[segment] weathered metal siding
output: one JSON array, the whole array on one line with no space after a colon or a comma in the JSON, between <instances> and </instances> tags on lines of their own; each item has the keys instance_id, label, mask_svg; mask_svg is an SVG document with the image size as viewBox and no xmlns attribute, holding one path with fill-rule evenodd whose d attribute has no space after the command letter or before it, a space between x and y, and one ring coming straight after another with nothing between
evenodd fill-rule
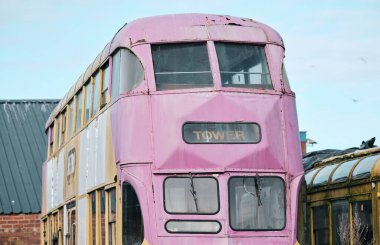
<instances>
[{"instance_id":1,"label":"weathered metal siding","mask_svg":"<svg viewBox=\"0 0 380 245\"><path fill-rule=\"evenodd\" d=\"M47 138L44 131L44 125L54 107L58 104L58 100L0 100L0 214L25 213L39 213L41 209L41 166L46 158L46 152Z\"/></svg>"}]
</instances>

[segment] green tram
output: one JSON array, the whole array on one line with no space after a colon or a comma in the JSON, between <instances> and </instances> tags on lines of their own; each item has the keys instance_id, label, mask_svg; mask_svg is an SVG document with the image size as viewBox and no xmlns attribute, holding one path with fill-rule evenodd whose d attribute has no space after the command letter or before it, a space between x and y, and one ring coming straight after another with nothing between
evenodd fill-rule
<instances>
[{"instance_id":1,"label":"green tram","mask_svg":"<svg viewBox=\"0 0 380 245\"><path fill-rule=\"evenodd\" d=\"M299 199L300 209L298 223L301 233L302 238L303 244L320 245L331 244L349 244L353 245L366 244L375 244L380 245L379 235L380 225L380 147L357 151L348 154L327 158L313 164L313 167L305 173L305 183L301 190L302 194Z\"/></svg>"}]
</instances>

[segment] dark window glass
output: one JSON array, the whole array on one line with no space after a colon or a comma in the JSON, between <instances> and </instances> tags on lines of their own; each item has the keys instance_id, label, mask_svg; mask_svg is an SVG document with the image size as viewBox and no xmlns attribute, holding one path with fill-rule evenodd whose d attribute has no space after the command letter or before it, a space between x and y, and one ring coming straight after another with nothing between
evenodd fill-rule
<instances>
[{"instance_id":1,"label":"dark window glass","mask_svg":"<svg viewBox=\"0 0 380 245\"><path fill-rule=\"evenodd\" d=\"M49 128L49 132L48 136L49 140L48 139L49 145L49 154L51 155L53 153L54 137L54 122Z\"/></svg>"},{"instance_id":2,"label":"dark window glass","mask_svg":"<svg viewBox=\"0 0 380 245\"><path fill-rule=\"evenodd\" d=\"M62 123L60 135L60 139L61 143L59 144L63 145L65 142L65 137L66 125L67 115L66 111L67 110L63 111L61 115Z\"/></svg>"},{"instance_id":3,"label":"dark window glass","mask_svg":"<svg viewBox=\"0 0 380 245\"><path fill-rule=\"evenodd\" d=\"M317 245L328 245L329 243L329 217L328 206L321 206L317 207L314 207L313 210L313 224L314 244Z\"/></svg>"},{"instance_id":4,"label":"dark window glass","mask_svg":"<svg viewBox=\"0 0 380 245\"><path fill-rule=\"evenodd\" d=\"M74 120L74 100L71 100L69 103L69 116L68 133L68 140L72 135Z\"/></svg>"},{"instance_id":5,"label":"dark window glass","mask_svg":"<svg viewBox=\"0 0 380 245\"><path fill-rule=\"evenodd\" d=\"M125 182L123 184L123 241L123 245L134 245L141 244L144 239L144 231L142 215L141 213L141 209L138 198L135 191L129 183Z\"/></svg>"},{"instance_id":6,"label":"dark window glass","mask_svg":"<svg viewBox=\"0 0 380 245\"><path fill-rule=\"evenodd\" d=\"M59 139L60 135L61 128L60 125L61 125L60 120L60 116L58 116L56 120L56 126L55 139L55 143L56 149L57 151L60 145L60 137Z\"/></svg>"},{"instance_id":7,"label":"dark window glass","mask_svg":"<svg viewBox=\"0 0 380 245\"><path fill-rule=\"evenodd\" d=\"M110 98L108 89L109 85L109 78L110 76L109 71L109 67L108 62L101 68L102 72L102 80L101 99L101 103L100 107L102 108L108 103Z\"/></svg>"},{"instance_id":8,"label":"dark window glass","mask_svg":"<svg viewBox=\"0 0 380 245\"><path fill-rule=\"evenodd\" d=\"M262 177L258 176L232 177L229 182L229 202L230 224L234 230L282 230L285 226L285 188L283 180L277 177Z\"/></svg>"},{"instance_id":9,"label":"dark window glass","mask_svg":"<svg viewBox=\"0 0 380 245\"><path fill-rule=\"evenodd\" d=\"M77 109L76 116L76 131L80 131L78 130L81 129L81 124L83 109L83 90L81 90L77 93L76 100L76 105Z\"/></svg>"},{"instance_id":10,"label":"dark window glass","mask_svg":"<svg viewBox=\"0 0 380 245\"><path fill-rule=\"evenodd\" d=\"M332 177L331 182L334 183L338 183L346 181L348 178L348 176L352 168L358 161L358 159L353 159L355 160L348 161L341 164L335 171Z\"/></svg>"},{"instance_id":11,"label":"dark window glass","mask_svg":"<svg viewBox=\"0 0 380 245\"><path fill-rule=\"evenodd\" d=\"M91 240L92 241L91 244L96 245L96 192L92 192L90 195L91 205Z\"/></svg>"},{"instance_id":12,"label":"dark window glass","mask_svg":"<svg viewBox=\"0 0 380 245\"><path fill-rule=\"evenodd\" d=\"M371 173L371 171L375 163L380 157L380 155L375 155L364 158L357 166L356 166L353 172L352 177L354 179L360 179L369 177Z\"/></svg>"},{"instance_id":13,"label":"dark window glass","mask_svg":"<svg viewBox=\"0 0 380 245\"><path fill-rule=\"evenodd\" d=\"M76 243L76 213L74 209L73 211L71 211L69 226L70 231L68 232L70 232L70 236L69 241L70 241L70 245L75 245Z\"/></svg>"},{"instance_id":14,"label":"dark window glass","mask_svg":"<svg viewBox=\"0 0 380 245\"><path fill-rule=\"evenodd\" d=\"M106 244L105 241L105 193L104 189L101 189L100 192L100 207L101 205L100 215L101 233L101 244Z\"/></svg>"},{"instance_id":15,"label":"dark window glass","mask_svg":"<svg viewBox=\"0 0 380 245\"><path fill-rule=\"evenodd\" d=\"M213 82L206 43L183 43L181 44L174 44L152 45L152 51L154 68L155 72L156 88L158 90L181 89L191 88L212 87Z\"/></svg>"},{"instance_id":16,"label":"dark window glass","mask_svg":"<svg viewBox=\"0 0 380 245\"><path fill-rule=\"evenodd\" d=\"M111 97L116 98L120 94L126 93L134 89L143 81L144 77L144 70L142 65L140 61L136 55L129 50L124 48L117 51L113 56L112 65L113 63L112 74L112 86Z\"/></svg>"},{"instance_id":17,"label":"dark window glass","mask_svg":"<svg viewBox=\"0 0 380 245\"><path fill-rule=\"evenodd\" d=\"M248 143L257 143L261 140L261 136L260 129L259 125L255 123L186 123L183 127L183 136L186 143L193 144L214 144L227 143L231 144Z\"/></svg>"},{"instance_id":18,"label":"dark window glass","mask_svg":"<svg viewBox=\"0 0 380 245\"><path fill-rule=\"evenodd\" d=\"M298 198L298 213L297 218L298 216L297 225L297 239L300 244L306 245L310 245L310 207L307 202L307 196L306 189L307 189L305 180L304 179L300 187L300 190Z\"/></svg>"},{"instance_id":19,"label":"dark window glass","mask_svg":"<svg viewBox=\"0 0 380 245\"><path fill-rule=\"evenodd\" d=\"M120 79L120 86L119 93L121 94L126 93L134 89L143 81L144 77L144 72L143 67L140 61L137 56L127 49L121 49L120 52L121 52Z\"/></svg>"},{"instance_id":20,"label":"dark window glass","mask_svg":"<svg viewBox=\"0 0 380 245\"><path fill-rule=\"evenodd\" d=\"M85 100L85 114L84 123L88 122L88 121L91 117L91 107L92 93L93 87L91 82L89 80L85 86L86 95Z\"/></svg>"},{"instance_id":21,"label":"dark window glass","mask_svg":"<svg viewBox=\"0 0 380 245\"><path fill-rule=\"evenodd\" d=\"M263 46L257 46L250 44L220 43L215 43L216 51L217 53L222 82L222 86L227 87L256 88L254 89L273 89L269 73L269 71L264 48Z\"/></svg>"},{"instance_id":22,"label":"dark window glass","mask_svg":"<svg viewBox=\"0 0 380 245\"><path fill-rule=\"evenodd\" d=\"M370 200L368 201L355 202L351 205L353 205L353 215L352 213L353 218L352 225L353 229L352 233L354 233L353 238L354 236L353 244L372 244L373 240L373 234L372 211L372 201Z\"/></svg>"},{"instance_id":23,"label":"dark window glass","mask_svg":"<svg viewBox=\"0 0 380 245\"><path fill-rule=\"evenodd\" d=\"M349 216L349 205L348 201L344 200L345 201L337 201L332 203L332 228L333 240L333 244L340 245L344 245L349 244L350 237Z\"/></svg>"},{"instance_id":24,"label":"dark window glass","mask_svg":"<svg viewBox=\"0 0 380 245\"><path fill-rule=\"evenodd\" d=\"M168 221L165 226L166 230L170 233L217 233L220 231L221 227L220 223L216 221L203 221L185 220L177 220L173 221Z\"/></svg>"},{"instance_id":25,"label":"dark window glass","mask_svg":"<svg viewBox=\"0 0 380 245\"><path fill-rule=\"evenodd\" d=\"M112 56L112 71L111 94L111 98L114 99L119 95L119 91L120 75L120 68L121 56L121 52L119 51Z\"/></svg>"},{"instance_id":26,"label":"dark window glass","mask_svg":"<svg viewBox=\"0 0 380 245\"><path fill-rule=\"evenodd\" d=\"M108 240L108 244L111 245L116 245L116 190L117 189L113 188L112 189L108 191L108 235L109 233Z\"/></svg>"},{"instance_id":27,"label":"dark window glass","mask_svg":"<svg viewBox=\"0 0 380 245\"><path fill-rule=\"evenodd\" d=\"M93 88L93 92L92 109L92 115L94 115L98 112L99 96L99 89L100 77L100 73L98 72L97 71L94 77L93 76L94 81Z\"/></svg>"},{"instance_id":28,"label":"dark window glass","mask_svg":"<svg viewBox=\"0 0 380 245\"><path fill-rule=\"evenodd\" d=\"M194 177L190 176L188 177L177 177L167 178L164 183L165 193L164 200L165 206L165 210L170 213L197 214L213 214L219 211L218 190L218 184L216 179L207 177Z\"/></svg>"},{"instance_id":29,"label":"dark window glass","mask_svg":"<svg viewBox=\"0 0 380 245\"><path fill-rule=\"evenodd\" d=\"M288 87L290 90L290 86L287 74L284 63L283 62L282 69L282 81L286 87Z\"/></svg>"}]
</instances>

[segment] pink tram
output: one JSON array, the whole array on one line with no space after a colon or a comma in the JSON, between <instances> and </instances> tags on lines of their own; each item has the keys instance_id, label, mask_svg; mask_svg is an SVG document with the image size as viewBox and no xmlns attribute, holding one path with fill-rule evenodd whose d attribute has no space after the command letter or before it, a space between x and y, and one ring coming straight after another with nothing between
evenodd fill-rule
<instances>
[{"instance_id":1,"label":"pink tram","mask_svg":"<svg viewBox=\"0 0 380 245\"><path fill-rule=\"evenodd\" d=\"M41 230L41 244L122 244L126 245L147 244L155 245L194 244L220 245L267 244L297 244L297 217L298 195L303 179L303 171L294 94L290 89L284 66L284 44L279 34L268 26L250 19L218 15L194 14L179 14L140 19L124 25L106 46L57 106L46 124L49 140L47 161L43 165L43 187Z\"/></svg>"}]
</instances>

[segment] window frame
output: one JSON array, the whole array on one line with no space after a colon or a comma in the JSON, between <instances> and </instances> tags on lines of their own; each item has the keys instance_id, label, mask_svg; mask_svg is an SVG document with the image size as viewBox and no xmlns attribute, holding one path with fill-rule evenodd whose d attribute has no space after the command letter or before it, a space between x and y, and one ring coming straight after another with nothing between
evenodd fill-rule
<instances>
[{"instance_id":1,"label":"window frame","mask_svg":"<svg viewBox=\"0 0 380 245\"><path fill-rule=\"evenodd\" d=\"M281 180L283 184L284 202L284 224L282 228L280 229L235 229L231 224L232 219L231 216L232 212L230 212L231 205L229 204L231 203L230 196L230 181L234 178L242 178L247 177L249 178L256 177L256 175L237 175L235 176L231 176L228 180L227 187L228 191L227 196L228 194L228 211L229 227L234 231L240 232L249 231L272 232L270 231L282 231L286 229L287 223L287 191L286 193L287 188L285 180L280 176L270 175L264 175L258 177L262 178L276 178Z\"/></svg>"},{"instance_id":2,"label":"window frame","mask_svg":"<svg viewBox=\"0 0 380 245\"><path fill-rule=\"evenodd\" d=\"M99 70L100 74L100 99L99 103L100 105L100 109L98 110L102 110L107 104L109 104L111 96L110 95L109 91L111 80L111 70L110 59L109 57L100 68ZM106 69L108 71L108 75L106 77L105 73ZM105 81L107 81L107 86L105 86ZM107 79L105 78L108 77ZM105 100L105 104L104 102Z\"/></svg>"},{"instance_id":3,"label":"window frame","mask_svg":"<svg viewBox=\"0 0 380 245\"><path fill-rule=\"evenodd\" d=\"M193 180L195 178L210 178L215 180L216 181L217 193L217 201L218 209L213 213L184 213L170 212L166 209L165 194L165 184L168 179L173 178L177 178L188 179L191 177L187 176L168 176L164 179L163 184L163 205L164 209L167 214L176 215L215 215L219 213L220 211L220 199L219 182L217 178L213 176L207 176L203 175L199 176L195 175L197 176L192 176Z\"/></svg>"},{"instance_id":4,"label":"window frame","mask_svg":"<svg viewBox=\"0 0 380 245\"><path fill-rule=\"evenodd\" d=\"M82 88L82 89L84 92L84 116L82 124L82 126L86 125L90 120L91 122L92 114L92 110L93 92L93 79L91 76L84 84ZM88 109L89 110L88 115L88 119L87 116L87 109ZM87 107L88 105L87 101L88 103L89 101L89 107L87 108ZM88 89L90 90L88 93ZM87 97L89 96L90 98Z\"/></svg>"},{"instance_id":5,"label":"window frame","mask_svg":"<svg viewBox=\"0 0 380 245\"><path fill-rule=\"evenodd\" d=\"M191 40L193 41L175 42L167 42L151 43L149 46L149 50L151 59L152 75L151 77L153 81L152 85L154 86L155 92L156 93L167 93L168 91L172 92L191 91L206 90L215 89L217 84L216 80L217 80L214 73L215 68L213 63L211 59L211 57L213 57L214 44L211 45L209 40ZM206 50L206 54L208 59L209 69L210 67L211 84L208 86L184 88L183 87L178 88L162 89L158 89L157 84L155 73L153 54L153 45L162 45L195 44L200 44L198 43L205 44Z\"/></svg>"},{"instance_id":6,"label":"window frame","mask_svg":"<svg viewBox=\"0 0 380 245\"><path fill-rule=\"evenodd\" d=\"M220 84L220 88L224 90L224 89L232 91L237 91L241 90L246 91L254 91L256 90L270 92L276 92L277 90L275 81L272 76L270 61L271 61L270 57L268 54L268 47L266 43L241 42L232 41L216 40L212 42L214 47L215 53L216 62L218 66L217 74L218 73L219 74ZM218 43L244 45L249 45L257 47L262 47L263 53L264 51L265 62L268 70L268 74L267 74L270 80L270 82L271 88L261 88L237 86L223 86L222 74L217 50L216 45ZM265 84L256 84L262 86Z\"/></svg>"},{"instance_id":7,"label":"window frame","mask_svg":"<svg viewBox=\"0 0 380 245\"><path fill-rule=\"evenodd\" d=\"M217 220L202 220L196 219L192 220L186 219L170 219L166 221L164 226L166 231L167 232L171 234L219 234L222 229L222 224ZM167 227L167 226L169 222L208 222L217 223L219 224L219 228L217 231L213 232L201 232L203 231L195 232L190 232L180 231L176 232L170 231Z\"/></svg>"},{"instance_id":8,"label":"window frame","mask_svg":"<svg viewBox=\"0 0 380 245\"><path fill-rule=\"evenodd\" d=\"M74 133L79 132L83 125L84 117L84 100L85 96L84 95L85 91L82 86L77 92L75 95L75 129ZM79 109L81 110L79 115ZM79 98L80 96L80 100ZM79 126L78 124L79 122ZM81 118L78 118L79 117Z\"/></svg>"}]
</instances>

